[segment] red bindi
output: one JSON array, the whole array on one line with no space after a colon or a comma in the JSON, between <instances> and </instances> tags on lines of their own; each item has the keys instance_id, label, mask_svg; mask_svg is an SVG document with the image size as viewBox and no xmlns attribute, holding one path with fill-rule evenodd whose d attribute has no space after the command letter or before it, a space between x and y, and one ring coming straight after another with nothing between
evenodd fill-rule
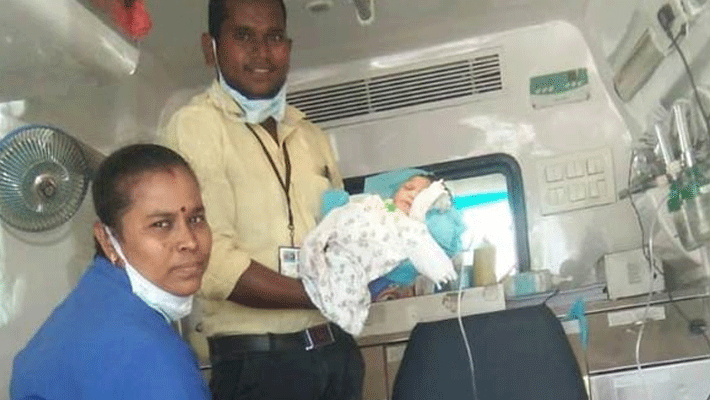
<instances>
[{"instance_id":1,"label":"red bindi","mask_svg":"<svg viewBox=\"0 0 710 400\"><path fill-rule=\"evenodd\" d=\"M186 207L182 206L184 207L181 207L180 211L184 213L186 212Z\"/></svg>"}]
</instances>

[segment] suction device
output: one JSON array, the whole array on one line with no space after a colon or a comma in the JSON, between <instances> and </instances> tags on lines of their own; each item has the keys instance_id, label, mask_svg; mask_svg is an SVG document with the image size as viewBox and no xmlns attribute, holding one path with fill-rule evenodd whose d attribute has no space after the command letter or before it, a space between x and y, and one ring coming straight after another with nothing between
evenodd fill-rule
<instances>
[{"instance_id":1,"label":"suction device","mask_svg":"<svg viewBox=\"0 0 710 400\"><path fill-rule=\"evenodd\" d=\"M0 219L8 225L21 231L38 232L49 230L60 226L73 216L81 204L87 190L90 179L89 163L79 142L57 128L38 125L30 125L16 129L5 136L0 142Z\"/></svg>"}]
</instances>

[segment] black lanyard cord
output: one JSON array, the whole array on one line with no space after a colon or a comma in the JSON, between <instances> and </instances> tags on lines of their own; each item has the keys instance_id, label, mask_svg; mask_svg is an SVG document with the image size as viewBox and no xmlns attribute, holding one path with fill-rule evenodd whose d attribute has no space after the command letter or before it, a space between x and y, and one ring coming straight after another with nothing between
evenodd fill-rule
<instances>
[{"instance_id":1,"label":"black lanyard cord","mask_svg":"<svg viewBox=\"0 0 710 400\"><path fill-rule=\"evenodd\" d=\"M274 161L256 132L250 125L245 123L248 129L252 132L262 148L276 176L278 181L284 192L288 211L288 226L290 237L291 247L294 247L294 234L295 230L289 190L291 183L291 164L285 140L282 147L284 152L285 166L285 179L283 179L279 173Z\"/></svg>"}]
</instances>

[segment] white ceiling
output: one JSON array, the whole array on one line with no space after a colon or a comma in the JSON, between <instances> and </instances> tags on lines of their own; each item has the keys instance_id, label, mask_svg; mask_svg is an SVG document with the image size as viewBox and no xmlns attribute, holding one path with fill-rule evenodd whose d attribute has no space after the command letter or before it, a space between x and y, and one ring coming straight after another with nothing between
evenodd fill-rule
<instances>
[{"instance_id":1,"label":"white ceiling","mask_svg":"<svg viewBox=\"0 0 710 400\"><path fill-rule=\"evenodd\" d=\"M286 0L288 12L288 31L294 41L291 70L385 55L557 19L573 20L580 19L587 0L375 0L375 20L370 26L362 26L357 22L354 5L348 0L331 0L335 4L329 11L313 14L304 7L305 0ZM70 87L97 85L96 77L74 61L68 59L60 44L54 43L46 34L37 34L39 22L28 17L17 7L8 7L0 18L0 61L0 100L5 99L52 96L64 92ZM206 30L207 0L144 0L153 20L153 30L137 45L141 52L137 73L152 78L158 75L162 82L171 82L173 87L191 87L207 82L212 76L212 71L205 67L200 48L200 34ZM23 4L23 0L11 0L9 4ZM91 0L77 0L88 6Z\"/></svg>"},{"instance_id":2,"label":"white ceiling","mask_svg":"<svg viewBox=\"0 0 710 400\"><path fill-rule=\"evenodd\" d=\"M333 0L334 5L329 11L313 14L304 7L306 0L286 0L288 12L288 31L294 41L291 70L384 55L449 41L513 28L549 20L581 18L583 0L375 0L375 20L370 26L362 26L357 22L354 5L348 0ZM184 84L200 82L211 74L204 65L199 45L199 36L206 28L206 0L146 0L153 17L154 29L141 46L162 61L173 78ZM170 3L169 7L161 6Z\"/></svg>"}]
</instances>

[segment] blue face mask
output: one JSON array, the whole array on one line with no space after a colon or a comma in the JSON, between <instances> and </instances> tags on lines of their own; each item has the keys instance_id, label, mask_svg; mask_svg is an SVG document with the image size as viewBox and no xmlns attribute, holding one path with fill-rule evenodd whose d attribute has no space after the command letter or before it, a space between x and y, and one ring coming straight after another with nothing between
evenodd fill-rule
<instances>
[{"instance_id":1,"label":"blue face mask","mask_svg":"<svg viewBox=\"0 0 710 400\"><path fill-rule=\"evenodd\" d=\"M220 69L216 51L216 42L212 38L212 46L215 63L216 68L220 85L225 92L239 105L244 112L244 119L247 123L254 124L258 124L271 117L278 122L283 120L285 114L286 102L286 84L284 84L276 95L270 99L249 99L230 86L226 81L223 76Z\"/></svg>"}]
</instances>

